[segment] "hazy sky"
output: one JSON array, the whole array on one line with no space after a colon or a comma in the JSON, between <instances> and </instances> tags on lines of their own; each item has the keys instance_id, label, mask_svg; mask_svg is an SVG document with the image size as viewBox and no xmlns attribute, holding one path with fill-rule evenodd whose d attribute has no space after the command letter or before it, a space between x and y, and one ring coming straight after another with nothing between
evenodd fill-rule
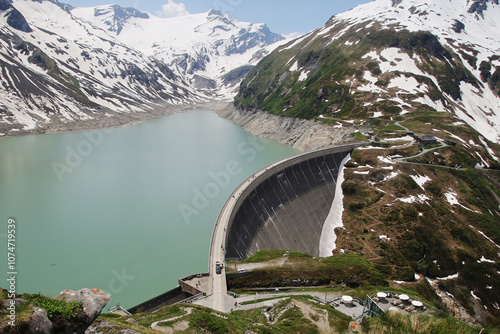
<instances>
[{"instance_id":1,"label":"hazy sky","mask_svg":"<svg viewBox=\"0 0 500 334\"><path fill-rule=\"evenodd\" d=\"M360 4L370 2L370 0L312 0L308 1L300 0L115 0L59 0L61 2L81 7L92 6L114 3L129 7L134 7L142 11L147 11L153 14L163 16L173 16L188 13L194 14L208 11L213 8L220 9L241 21L248 21L256 23L266 22L271 30L278 33L285 34L296 32L304 33L321 26L334 14L346 11Z\"/></svg>"}]
</instances>

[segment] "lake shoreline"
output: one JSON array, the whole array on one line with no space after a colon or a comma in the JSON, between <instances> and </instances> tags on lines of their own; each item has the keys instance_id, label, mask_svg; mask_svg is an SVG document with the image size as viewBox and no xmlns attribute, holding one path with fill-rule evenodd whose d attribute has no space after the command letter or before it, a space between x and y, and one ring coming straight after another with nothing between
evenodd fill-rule
<instances>
[{"instance_id":1,"label":"lake shoreline","mask_svg":"<svg viewBox=\"0 0 500 334\"><path fill-rule=\"evenodd\" d=\"M165 104L148 111L134 111L129 113L115 112L109 110L98 112L88 113L89 119L81 119L65 122L58 119L54 119L49 123L40 123L36 129L23 130L21 125L14 125L4 123L0 124L0 138L35 135L97 130L121 127L130 125L152 119L168 116L193 110L215 110L227 107L232 102L216 101L215 100L195 104L173 105Z\"/></svg>"},{"instance_id":2,"label":"lake shoreline","mask_svg":"<svg viewBox=\"0 0 500 334\"><path fill-rule=\"evenodd\" d=\"M257 110L242 110L231 103L224 106L215 107L211 110L215 112L221 117L230 120L240 126L246 131L255 136L274 140L283 145L294 148L302 152L310 151L329 147L356 141L352 135L356 129L352 126L336 126L328 125L316 120L310 120L280 116L265 111Z\"/></svg>"},{"instance_id":3,"label":"lake shoreline","mask_svg":"<svg viewBox=\"0 0 500 334\"><path fill-rule=\"evenodd\" d=\"M352 135L356 128L345 126L331 126L315 120L307 120L280 116L259 110L242 110L234 106L231 101L212 100L194 104L174 105L160 105L148 111L138 111L127 113L120 113L107 110L99 113L95 112L89 115L90 119L83 119L66 122L57 119L49 123L40 123L38 129L11 131L12 124L0 124L0 138L58 133L99 130L123 127L149 120L173 115L191 110L206 110L216 113L219 117L229 120L238 125L251 134L258 137L274 140L281 144L304 152L328 147L355 141Z\"/></svg>"}]
</instances>

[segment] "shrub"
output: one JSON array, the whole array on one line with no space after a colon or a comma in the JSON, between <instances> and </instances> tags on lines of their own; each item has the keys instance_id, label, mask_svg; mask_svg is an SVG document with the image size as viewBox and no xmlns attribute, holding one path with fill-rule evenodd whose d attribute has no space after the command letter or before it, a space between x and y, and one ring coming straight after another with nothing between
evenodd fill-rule
<instances>
[{"instance_id":1,"label":"shrub","mask_svg":"<svg viewBox=\"0 0 500 334\"><path fill-rule=\"evenodd\" d=\"M228 332L228 327L224 320L220 318L210 314L202 312L198 312L192 315L191 322L192 326L204 329L212 333L217 334L224 334Z\"/></svg>"},{"instance_id":2,"label":"shrub","mask_svg":"<svg viewBox=\"0 0 500 334\"><path fill-rule=\"evenodd\" d=\"M68 320L73 320L77 318L79 314L82 310L82 302L67 302L64 300L59 300L48 297L39 293L37 294L26 294L22 295L22 299L28 300L38 307L44 309L47 313L50 320L58 316Z\"/></svg>"}]
</instances>

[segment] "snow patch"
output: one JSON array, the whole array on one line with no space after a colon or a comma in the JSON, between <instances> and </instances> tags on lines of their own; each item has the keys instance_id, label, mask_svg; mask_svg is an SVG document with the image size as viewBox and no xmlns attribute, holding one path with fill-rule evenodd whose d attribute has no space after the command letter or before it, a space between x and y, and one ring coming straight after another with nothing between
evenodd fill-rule
<instances>
[{"instance_id":1,"label":"snow patch","mask_svg":"<svg viewBox=\"0 0 500 334\"><path fill-rule=\"evenodd\" d=\"M344 182L344 171L345 173L344 165L351 159L350 155L347 155L340 165L337 180L334 199L329 213L323 225L322 232L320 237L319 252L320 257L327 257L333 255L333 250L336 249L336 239L337 237L334 230L338 227L343 227L342 214L344 210L343 201L342 183Z\"/></svg>"},{"instance_id":2,"label":"snow patch","mask_svg":"<svg viewBox=\"0 0 500 334\"><path fill-rule=\"evenodd\" d=\"M490 238L484 233L483 232L478 230L471 225L468 226L475 230L489 241L494 244L497 248L500 248L500 246L497 244ZM500 275L500 272L499 273Z\"/></svg>"},{"instance_id":3,"label":"snow patch","mask_svg":"<svg viewBox=\"0 0 500 334\"><path fill-rule=\"evenodd\" d=\"M307 80L305 79L307 79L310 72L311 71L302 71L298 79L296 80L300 82Z\"/></svg>"},{"instance_id":4,"label":"snow patch","mask_svg":"<svg viewBox=\"0 0 500 334\"><path fill-rule=\"evenodd\" d=\"M378 160L384 163L391 164L395 164L395 161L394 163L389 155L389 157L379 156L378 155Z\"/></svg>"},{"instance_id":5,"label":"snow patch","mask_svg":"<svg viewBox=\"0 0 500 334\"><path fill-rule=\"evenodd\" d=\"M458 199L457 198L458 194L454 191L451 189L450 188L448 192L444 194L446 198L446 199L450 205L456 205L461 207L469 211L479 213L481 212L475 211L459 203Z\"/></svg>"},{"instance_id":6,"label":"snow patch","mask_svg":"<svg viewBox=\"0 0 500 334\"><path fill-rule=\"evenodd\" d=\"M410 175L411 178L419 185L422 190L425 190L423 186L424 186L426 182L428 182L432 180L431 178L425 175L424 176L416 175Z\"/></svg>"},{"instance_id":7,"label":"snow patch","mask_svg":"<svg viewBox=\"0 0 500 334\"><path fill-rule=\"evenodd\" d=\"M479 300L477 301L481 301L481 299L475 295L473 291L471 290L470 292L474 299Z\"/></svg>"},{"instance_id":8,"label":"snow patch","mask_svg":"<svg viewBox=\"0 0 500 334\"><path fill-rule=\"evenodd\" d=\"M396 177L399 175L399 172L397 171L393 172L392 172L384 178L383 182L387 181Z\"/></svg>"},{"instance_id":9,"label":"snow patch","mask_svg":"<svg viewBox=\"0 0 500 334\"><path fill-rule=\"evenodd\" d=\"M446 277L436 278L436 280L448 280L457 279L459 277L459 273L457 273Z\"/></svg>"},{"instance_id":10,"label":"snow patch","mask_svg":"<svg viewBox=\"0 0 500 334\"><path fill-rule=\"evenodd\" d=\"M487 143L482 136L479 136L479 138L481 142L484 146L490 155L495 161L499 161L498 157L495 154L493 150L489 147Z\"/></svg>"},{"instance_id":11,"label":"snow patch","mask_svg":"<svg viewBox=\"0 0 500 334\"><path fill-rule=\"evenodd\" d=\"M495 263L496 261L488 259L485 258L484 255L476 262L481 263L485 262L488 263Z\"/></svg>"},{"instance_id":12,"label":"snow patch","mask_svg":"<svg viewBox=\"0 0 500 334\"><path fill-rule=\"evenodd\" d=\"M460 137L455 135L449 131L445 130L444 131L453 138L460 141L461 142L466 146L468 146L467 142L463 139Z\"/></svg>"},{"instance_id":13,"label":"snow patch","mask_svg":"<svg viewBox=\"0 0 500 334\"><path fill-rule=\"evenodd\" d=\"M461 104L464 108L456 108L455 111L458 117L465 121L476 130L489 140L496 143L500 143L500 113L496 113L494 112L500 110L500 100L486 85L482 91L470 84L461 81L460 87L462 95L462 100Z\"/></svg>"},{"instance_id":14,"label":"snow patch","mask_svg":"<svg viewBox=\"0 0 500 334\"><path fill-rule=\"evenodd\" d=\"M410 204L411 203L415 203L417 202L423 204L427 202L427 201L431 199L427 196L423 194L420 194L416 196L412 195L408 197L404 198L399 198L398 200L402 202Z\"/></svg>"}]
</instances>

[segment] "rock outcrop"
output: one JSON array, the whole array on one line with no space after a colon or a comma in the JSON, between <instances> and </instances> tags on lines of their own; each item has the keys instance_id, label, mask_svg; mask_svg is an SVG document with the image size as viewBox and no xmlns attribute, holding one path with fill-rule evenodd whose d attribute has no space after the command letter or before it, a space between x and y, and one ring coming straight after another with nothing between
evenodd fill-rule
<instances>
[{"instance_id":1,"label":"rock outcrop","mask_svg":"<svg viewBox=\"0 0 500 334\"><path fill-rule=\"evenodd\" d=\"M282 144L295 148L301 151L306 151L323 148L353 141L352 134L354 128L337 128L312 120L308 120L285 117L274 115L263 111L255 110L241 110L236 108L231 104L226 107L217 111L220 116L231 120L242 127L253 135L270 139L275 140Z\"/></svg>"},{"instance_id":2,"label":"rock outcrop","mask_svg":"<svg viewBox=\"0 0 500 334\"><path fill-rule=\"evenodd\" d=\"M104 292L98 289L84 289L77 291L65 290L53 299L69 302L74 302L81 303L81 310L79 305L76 314L69 318L58 311L54 311L54 307L52 307L51 314L44 309L37 306L40 302L33 300L32 302L29 296L35 296L37 301L46 299L50 302L51 298L40 295L27 295L26 299L15 298L16 306L20 309L22 304L31 303L26 307L21 308L27 310L16 314L16 318L11 320L15 321L14 326L6 321L0 321L0 333L11 334L17 333L30 334L45 334L66 333L83 334L94 322L111 298L111 295ZM9 300L5 300L0 306L0 313L4 312L10 304ZM46 308L46 306L38 305Z\"/></svg>"},{"instance_id":3,"label":"rock outcrop","mask_svg":"<svg viewBox=\"0 0 500 334\"><path fill-rule=\"evenodd\" d=\"M47 312L41 308L35 307L33 312L30 317L30 321L28 326L27 333L48 334L54 333L54 327L53 323L49 320Z\"/></svg>"},{"instance_id":4,"label":"rock outcrop","mask_svg":"<svg viewBox=\"0 0 500 334\"><path fill-rule=\"evenodd\" d=\"M88 326L94 322L97 317L98 317L102 310L108 303L111 298L111 295L102 291L98 289L82 289L78 291L65 290L58 294L54 299L62 299L68 302L82 302L83 311L88 318L88 322L87 326L83 329L82 334Z\"/></svg>"}]
</instances>

